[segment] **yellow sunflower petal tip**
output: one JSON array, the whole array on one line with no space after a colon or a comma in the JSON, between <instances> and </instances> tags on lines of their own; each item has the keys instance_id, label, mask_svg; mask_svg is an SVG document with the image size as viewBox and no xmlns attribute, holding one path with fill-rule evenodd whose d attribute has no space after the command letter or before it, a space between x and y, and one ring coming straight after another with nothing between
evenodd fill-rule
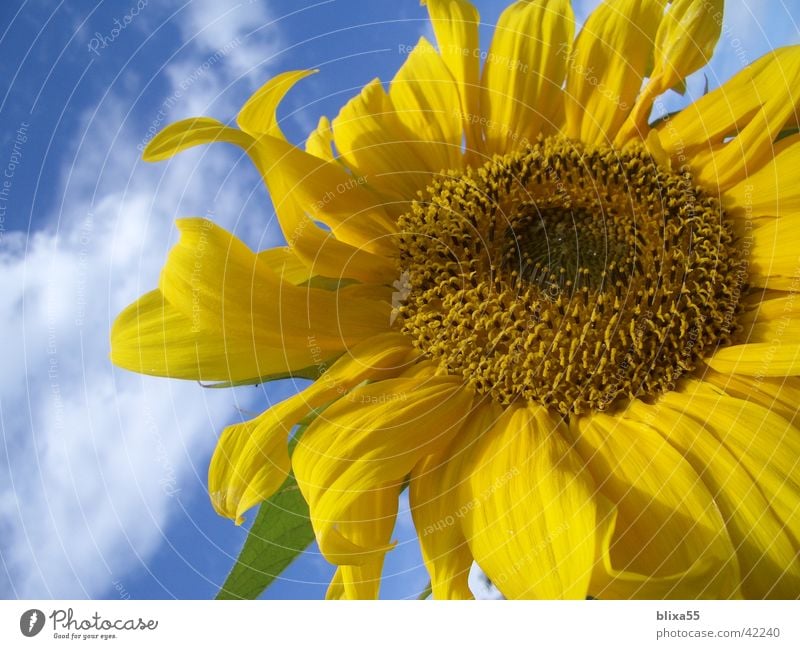
<instances>
[{"instance_id":1,"label":"yellow sunflower petal tip","mask_svg":"<svg viewBox=\"0 0 800 649\"><path fill-rule=\"evenodd\" d=\"M215 119L203 117L195 117L175 122L161 131L150 140L142 152L142 160L152 162L165 160L184 150L201 145L216 142L227 142L236 144L247 150L252 146L252 139L244 133L236 129L227 126Z\"/></svg>"}]
</instances>

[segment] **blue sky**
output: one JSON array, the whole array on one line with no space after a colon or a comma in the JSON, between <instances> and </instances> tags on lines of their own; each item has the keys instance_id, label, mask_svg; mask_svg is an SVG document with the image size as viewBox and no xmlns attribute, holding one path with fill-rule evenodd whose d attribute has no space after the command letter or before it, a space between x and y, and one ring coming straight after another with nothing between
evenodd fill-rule
<instances>
[{"instance_id":1,"label":"blue sky","mask_svg":"<svg viewBox=\"0 0 800 649\"><path fill-rule=\"evenodd\" d=\"M189 215L211 216L257 249L281 242L267 193L247 161L228 145L206 147L154 166L141 162L138 151L151 129L188 116L209 115L229 122L251 92L279 70L319 67L321 73L303 81L286 99L279 113L289 139L300 144L321 115L335 116L340 106L374 76L389 80L402 62L406 47L431 34L424 9L414 0L392 2L264 0L224 3L202 0L57 3L4 0L0 6L0 59L5 88L0 94L0 170L11 170L4 221L0 221L0 329L4 339L0 396L0 597L207 598L217 592L247 532L214 515L206 494L205 471L219 431L227 424L250 416L297 389L291 382L231 390L205 390L197 384L137 376L111 367L107 360L109 326L120 309L156 284L159 270L175 238L174 219ZM774 46L800 42L797 4L770 0L729 1L723 36L711 65L690 80L689 97L701 94L706 78L712 88ZM388 558L385 597L414 597L427 582L407 514L401 515L396 535L399 547ZM312 548L269 590L266 597L322 597L332 570ZM505 2L481 1L484 48ZM574 2L580 21L596 2ZM686 101L675 95L667 98L670 109Z\"/></svg>"}]
</instances>

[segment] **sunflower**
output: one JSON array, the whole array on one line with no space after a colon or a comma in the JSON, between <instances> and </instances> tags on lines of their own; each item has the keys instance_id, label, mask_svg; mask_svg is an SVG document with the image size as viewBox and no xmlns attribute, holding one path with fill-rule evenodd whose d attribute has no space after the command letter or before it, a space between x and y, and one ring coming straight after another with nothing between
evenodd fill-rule
<instances>
[{"instance_id":1,"label":"sunflower","mask_svg":"<svg viewBox=\"0 0 800 649\"><path fill-rule=\"evenodd\" d=\"M237 144L249 155L266 183L288 245L257 252L207 219L183 219L157 287L121 313L112 329L112 361L127 369L158 376L242 384L293 376L314 379L310 386L260 415L224 429L211 462L208 490L217 512L238 522L295 473L322 555L337 567L328 597L376 598L402 491L408 489L414 523L435 598L470 598L467 575L475 562L507 598L794 598L800 596L800 434L796 427L800 366L800 258L800 137L793 89L800 78L800 47L774 50L683 110L649 122L667 90L683 90L685 78L707 62L721 34L723 0L608 0L598 7L575 37L575 17L567 0L520 0L503 11L487 52L478 47L479 14L467 0L428 0L436 47L422 37L388 86L375 79L308 136L304 150L286 141L275 113L280 100L311 70L281 73L253 94L237 116L238 129L207 117L181 121L163 130L145 149L145 160L163 160L188 147L218 141ZM309 422L290 457L286 444L300 422Z\"/></svg>"}]
</instances>

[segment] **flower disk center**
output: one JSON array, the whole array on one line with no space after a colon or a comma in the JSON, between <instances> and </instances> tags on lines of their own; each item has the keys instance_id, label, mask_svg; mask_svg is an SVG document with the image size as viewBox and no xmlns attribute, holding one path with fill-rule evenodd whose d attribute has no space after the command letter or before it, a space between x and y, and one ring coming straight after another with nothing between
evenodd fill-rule
<instances>
[{"instance_id":1,"label":"flower disk center","mask_svg":"<svg viewBox=\"0 0 800 649\"><path fill-rule=\"evenodd\" d=\"M541 140L530 149L493 159L478 169L440 177L400 220L400 268L409 291L396 317L403 332L449 374L461 375L475 390L505 404L521 399L538 402L565 414L605 409L617 399L652 396L668 390L736 332L745 269L721 205L695 185L688 171L677 173L660 168L647 152L584 147L561 139Z\"/></svg>"}]
</instances>

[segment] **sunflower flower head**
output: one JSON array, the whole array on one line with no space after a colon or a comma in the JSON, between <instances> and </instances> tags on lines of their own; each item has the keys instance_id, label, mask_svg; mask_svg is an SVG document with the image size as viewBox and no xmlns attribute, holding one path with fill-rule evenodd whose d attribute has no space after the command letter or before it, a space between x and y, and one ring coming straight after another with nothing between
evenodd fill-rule
<instances>
[{"instance_id":1,"label":"sunflower flower head","mask_svg":"<svg viewBox=\"0 0 800 649\"><path fill-rule=\"evenodd\" d=\"M564 139L543 140L524 151L497 157L475 171L434 181L429 195L400 218L400 260L409 268L410 288L402 313L402 331L415 340L415 346L449 373L460 375L477 394L489 394L502 405L520 400L533 401L564 414L603 410L621 397L650 396L672 389L681 373L694 370L704 353L730 341L730 331L738 311L740 255L717 201L700 194L689 171L675 174L660 168L646 151L619 152L610 147L585 149Z\"/></svg>"},{"instance_id":2,"label":"sunflower flower head","mask_svg":"<svg viewBox=\"0 0 800 649\"><path fill-rule=\"evenodd\" d=\"M664 92L685 89L685 78L706 64L721 33L723 0L605 0L577 31L568 0L515 1L502 13L487 53L478 48L478 13L467 0L428 0L427 5L437 43L421 39L388 86L371 81L330 121L323 116L302 150L285 139L275 113L284 95L312 71L285 72L270 80L241 108L236 129L209 118L186 119L163 130L144 151L146 160L163 160L188 147L222 140L246 150L270 192L287 245L257 252L209 220L184 219L158 286L120 314L112 331L112 361L131 370L162 376L241 384L294 376L315 379L303 392L223 431L209 469L209 491L215 510L237 522L295 475L322 555L338 567L327 595L333 598L377 598L402 491L406 489L434 598L471 598L467 575L476 562L506 598L800 597L800 480L797 476L800 337L791 324L800 312L798 242L800 143L794 89L800 79L800 48L790 47L770 53L675 115L649 122Z\"/></svg>"}]
</instances>

